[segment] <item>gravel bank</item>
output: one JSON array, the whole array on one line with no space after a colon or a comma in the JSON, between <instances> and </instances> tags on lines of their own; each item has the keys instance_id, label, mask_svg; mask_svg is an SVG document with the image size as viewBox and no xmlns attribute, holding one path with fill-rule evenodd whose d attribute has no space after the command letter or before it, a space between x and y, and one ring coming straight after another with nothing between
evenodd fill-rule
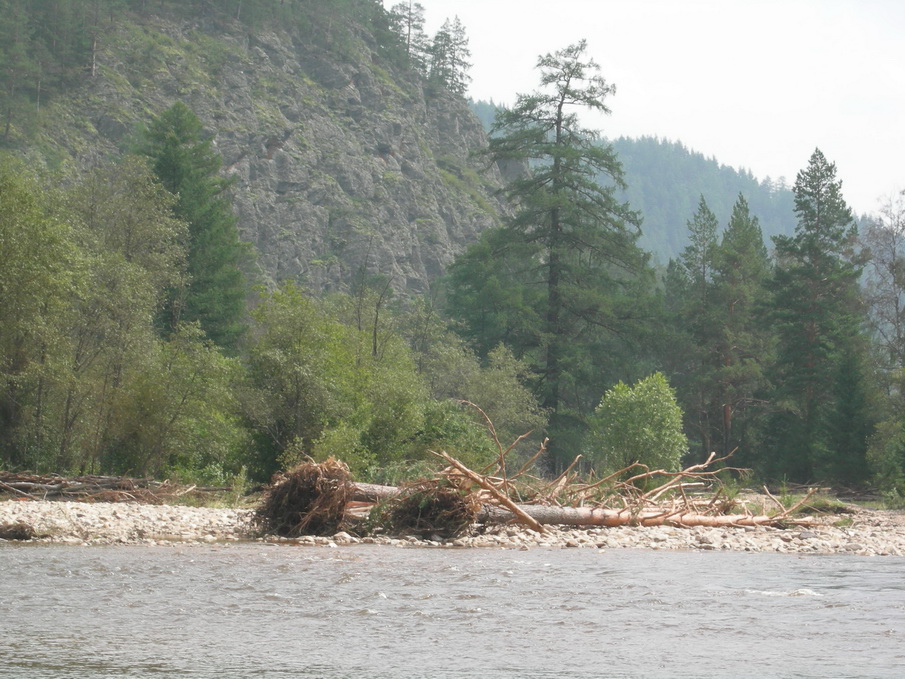
<instances>
[{"instance_id":1,"label":"gravel bank","mask_svg":"<svg viewBox=\"0 0 905 679\"><path fill-rule=\"evenodd\" d=\"M307 537L291 540L263 538L267 540L328 547L373 543L403 547L426 546L519 549L544 548L642 549L663 550L718 550L799 553L845 553L865 556L884 555L905 556L905 512L862 510L846 517L845 525L835 525L840 517L824 517L808 528L777 529L768 527L740 528L719 528L633 527L577 529L549 527L546 535L513 526L491 526L485 531L454 540L422 540L412 537L396 538L372 537L358 538L343 532L331 537ZM22 523L32 527L38 536L32 542L92 545L103 544L145 544L149 545L248 540L256 539L249 530L250 510L119 503L94 503L31 501L0 501L0 525Z\"/></svg>"}]
</instances>

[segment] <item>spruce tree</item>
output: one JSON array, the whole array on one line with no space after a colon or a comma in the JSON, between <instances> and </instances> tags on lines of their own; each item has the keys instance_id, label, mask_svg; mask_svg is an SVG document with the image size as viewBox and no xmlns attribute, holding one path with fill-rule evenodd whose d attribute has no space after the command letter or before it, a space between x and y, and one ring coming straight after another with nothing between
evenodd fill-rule
<instances>
[{"instance_id":1,"label":"spruce tree","mask_svg":"<svg viewBox=\"0 0 905 679\"><path fill-rule=\"evenodd\" d=\"M716 320L718 331L718 358L717 379L719 386L720 422L723 453L740 448L737 460L750 465L753 445L749 433L754 418L759 412L766 381L764 371L771 359L772 335L763 322L761 310L766 293L765 285L770 275L770 262L758 219L750 214L746 199L740 193L715 256L713 300L716 308Z\"/></svg>"},{"instance_id":2,"label":"spruce tree","mask_svg":"<svg viewBox=\"0 0 905 679\"><path fill-rule=\"evenodd\" d=\"M794 189L798 225L794 237L775 237L777 264L772 284L772 321L778 337L778 356L773 372L775 416L770 427L770 472L800 482L821 479L843 481L855 480L852 469L863 468L866 442L844 444L826 428L840 407L857 418L863 418L864 407L840 403L839 379L855 385L863 379L855 374L863 364L848 355L862 351L860 328L864 319L858 290L861 262L854 250L857 231L853 216L841 194L841 182L836 179L836 167L817 149L811 157L807 168L798 173ZM863 437L867 427L863 423L849 422Z\"/></svg>"},{"instance_id":3,"label":"spruce tree","mask_svg":"<svg viewBox=\"0 0 905 679\"><path fill-rule=\"evenodd\" d=\"M190 279L186 290L175 292L169 306L165 325L172 330L179 321L197 321L209 338L222 348L233 349L243 329L245 282L240 266L244 251L238 237L236 220L226 194L229 182L218 174L222 161L208 140L202 138L202 123L184 103L177 102L149 124L140 151L150 158L151 166L163 186L177 197L174 213L189 224L188 271Z\"/></svg>"}]
</instances>

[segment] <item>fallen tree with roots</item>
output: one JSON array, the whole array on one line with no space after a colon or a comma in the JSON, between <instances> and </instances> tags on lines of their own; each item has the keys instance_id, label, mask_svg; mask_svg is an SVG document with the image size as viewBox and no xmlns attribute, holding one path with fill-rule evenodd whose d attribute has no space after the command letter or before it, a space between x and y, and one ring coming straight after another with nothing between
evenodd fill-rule
<instances>
[{"instance_id":1,"label":"fallen tree with roots","mask_svg":"<svg viewBox=\"0 0 905 679\"><path fill-rule=\"evenodd\" d=\"M275 478L254 521L261 530L291 537L307 533L324 535L343 530L451 538L468 531L475 523L516 523L542 533L548 525L591 526L703 526L720 527L808 525L812 519L795 517L814 495L814 490L789 508L764 489L775 510L771 514L765 506L756 511L729 496L721 476L746 471L719 465L729 458L712 455L704 462L674 473L635 464L592 482L582 478L576 470L580 456L556 480L544 481L528 472L545 451L547 441L514 475L507 474L507 457L524 436L504 449L491 422L479 408L500 454L488 470L474 471L443 451L433 454L447 464L433 479L424 479L398 487L353 482L345 465L332 459L320 465L311 461Z\"/></svg>"}]
</instances>

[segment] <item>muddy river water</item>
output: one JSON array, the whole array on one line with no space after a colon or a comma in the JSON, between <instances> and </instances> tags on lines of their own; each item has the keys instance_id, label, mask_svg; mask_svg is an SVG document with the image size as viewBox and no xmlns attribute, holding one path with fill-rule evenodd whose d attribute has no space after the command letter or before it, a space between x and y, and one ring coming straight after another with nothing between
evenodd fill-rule
<instances>
[{"instance_id":1,"label":"muddy river water","mask_svg":"<svg viewBox=\"0 0 905 679\"><path fill-rule=\"evenodd\" d=\"M573 550L407 549L372 545L332 548L243 543L226 545L85 547L50 545L0 545L0 676L29 678L182 677L225 679L251 677L400 678L557 677L905 677L905 558L621 550Z\"/></svg>"}]
</instances>

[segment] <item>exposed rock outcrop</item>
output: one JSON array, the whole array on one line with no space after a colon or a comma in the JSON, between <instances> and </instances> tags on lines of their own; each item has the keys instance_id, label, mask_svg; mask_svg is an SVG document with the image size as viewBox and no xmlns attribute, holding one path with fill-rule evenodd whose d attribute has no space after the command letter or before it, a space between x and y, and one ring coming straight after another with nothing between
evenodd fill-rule
<instances>
[{"instance_id":1,"label":"exposed rock outcrop","mask_svg":"<svg viewBox=\"0 0 905 679\"><path fill-rule=\"evenodd\" d=\"M418 76L405 68L384 63L372 38L363 30L353 31L354 40L333 51L310 43L295 29L262 28L251 35L245 26L136 17L133 23L122 23L106 35L98 59L97 76L53 102L37 137L28 144L27 155L50 164L84 166L127 148L138 126L180 99L196 112L223 158L225 172L234 177L233 196L241 237L255 246L262 278L267 282L294 278L317 290L342 289L359 269L391 276L394 289L411 294L423 292L463 248L496 220L505 207L492 196L500 181L497 168L486 169L471 155L486 144L483 129L462 98L441 90L426 93Z\"/></svg>"}]
</instances>

